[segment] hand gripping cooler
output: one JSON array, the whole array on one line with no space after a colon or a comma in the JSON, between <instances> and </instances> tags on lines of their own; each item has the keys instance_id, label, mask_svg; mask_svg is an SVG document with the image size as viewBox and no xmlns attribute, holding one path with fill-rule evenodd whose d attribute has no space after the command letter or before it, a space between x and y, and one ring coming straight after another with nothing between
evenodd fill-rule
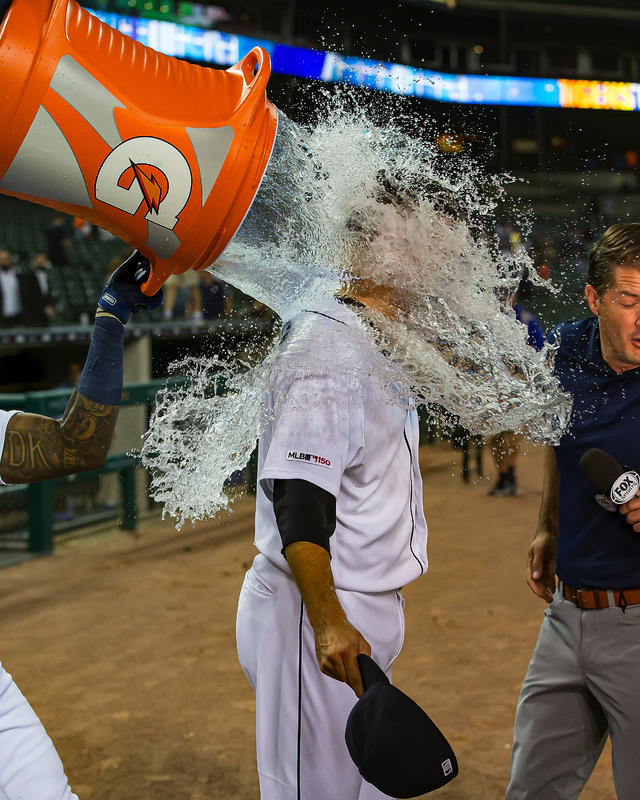
<instances>
[{"instance_id":1,"label":"hand gripping cooler","mask_svg":"<svg viewBox=\"0 0 640 800\"><path fill-rule=\"evenodd\" d=\"M0 26L0 82L5 123L0 134L0 192L43 204L88 220L126 240L151 260L152 272L142 291L151 296L171 274L209 266L221 253L247 214L269 160L277 128L277 109L265 98L270 69L269 54L257 46L227 71L200 67L155 52L104 24L72 0L12 0Z\"/></svg>"}]
</instances>

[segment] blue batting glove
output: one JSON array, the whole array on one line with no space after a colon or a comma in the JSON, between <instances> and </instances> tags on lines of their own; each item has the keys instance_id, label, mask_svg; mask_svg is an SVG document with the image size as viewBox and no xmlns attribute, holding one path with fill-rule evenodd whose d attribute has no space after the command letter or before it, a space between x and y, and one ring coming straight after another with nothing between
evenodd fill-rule
<instances>
[{"instance_id":1,"label":"blue batting glove","mask_svg":"<svg viewBox=\"0 0 640 800\"><path fill-rule=\"evenodd\" d=\"M149 276L151 269L150 262L139 251L135 251L110 276L98 301L98 307L104 311L116 317L125 325L132 315L143 309L151 311L158 307L162 302L163 294L161 289L152 296L144 295L139 287Z\"/></svg>"}]
</instances>

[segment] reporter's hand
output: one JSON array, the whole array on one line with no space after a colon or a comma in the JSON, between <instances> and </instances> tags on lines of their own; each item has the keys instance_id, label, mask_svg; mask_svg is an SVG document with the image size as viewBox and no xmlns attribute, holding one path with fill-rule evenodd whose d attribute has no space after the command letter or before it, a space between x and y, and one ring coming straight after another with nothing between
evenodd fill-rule
<instances>
[{"instance_id":1,"label":"reporter's hand","mask_svg":"<svg viewBox=\"0 0 640 800\"><path fill-rule=\"evenodd\" d=\"M371 655L371 649L369 644L362 636L357 629L352 626L346 618L341 618L333 621L314 631L317 660L321 670L325 674L337 680L347 683L353 690L357 697L361 697L364 692L360 670L356 657L361 653Z\"/></svg>"},{"instance_id":2,"label":"reporter's hand","mask_svg":"<svg viewBox=\"0 0 640 800\"><path fill-rule=\"evenodd\" d=\"M557 539L546 531L537 531L531 543L528 554L527 582L532 591L539 597L550 603L556 586L555 574L556 568Z\"/></svg>"},{"instance_id":3,"label":"reporter's hand","mask_svg":"<svg viewBox=\"0 0 640 800\"><path fill-rule=\"evenodd\" d=\"M628 524L631 525L635 533L640 533L640 492L639 490L634 498L619 507L619 511L624 515Z\"/></svg>"},{"instance_id":4,"label":"reporter's hand","mask_svg":"<svg viewBox=\"0 0 640 800\"><path fill-rule=\"evenodd\" d=\"M158 307L162 303L163 295L162 290L149 297L143 293L139 287L149 276L151 269L150 261L138 251L134 251L110 276L98 301L98 308L118 318L125 325L132 315L143 309L151 311Z\"/></svg>"}]
</instances>

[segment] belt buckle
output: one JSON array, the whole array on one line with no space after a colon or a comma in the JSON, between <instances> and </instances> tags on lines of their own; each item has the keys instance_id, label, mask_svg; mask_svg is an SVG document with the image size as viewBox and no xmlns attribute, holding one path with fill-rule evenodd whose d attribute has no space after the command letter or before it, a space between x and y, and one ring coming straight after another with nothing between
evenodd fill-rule
<instances>
[{"instance_id":1,"label":"belt buckle","mask_svg":"<svg viewBox=\"0 0 640 800\"><path fill-rule=\"evenodd\" d=\"M599 610L609 607L608 597L604 590L592 589L576 589L576 605L583 610ZM592 603L586 604L583 598L586 599L587 595L591 598ZM601 593L604 593L605 597L604 604L601 600Z\"/></svg>"},{"instance_id":2,"label":"belt buckle","mask_svg":"<svg viewBox=\"0 0 640 800\"><path fill-rule=\"evenodd\" d=\"M574 590L574 595L572 599L575 604L578 608L583 609L584 607L582 597L583 593L588 590L577 588Z\"/></svg>"},{"instance_id":3,"label":"belt buckle","mask_svg":"<svg viewBox=\"0 0 640 800\"><path fill-rule=\"evenodd\" d=\"M563 594L567 600L573 603L578 607L580 607L580 603L578 598L578 594L581 590L571 586L565 585Z\"/></svg>"}]
</instances>

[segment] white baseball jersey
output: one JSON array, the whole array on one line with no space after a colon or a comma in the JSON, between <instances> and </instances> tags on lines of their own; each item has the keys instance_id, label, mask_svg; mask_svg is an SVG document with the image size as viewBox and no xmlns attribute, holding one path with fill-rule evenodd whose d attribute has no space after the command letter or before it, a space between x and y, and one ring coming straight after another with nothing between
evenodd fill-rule
<instances>
[{"instance_id":1,"label":"white baseball jersey","mask_svg":"<svg viewBox=\"0 0 640 800\"><path fill-rule=\"evenodd\" d=\"M3 452L5 440L6 432L7 425L10 419L14 414L19 413L16 411L10 411L0 410L0 458ZM0 476L0 485L5 485L1 475Z\"/></svg>"},{"instance_id":2,"label":"white baseball jersey","mask_svg":"<svg viewBox=\"0 0 640 800\"><path fill-rule=\"evenodd\" d=\"M77 796L71 791L60 759L41 722L13 680L0 663L0 800L78 800Z\"/></svg>"},{"instance_id":3,"label":"white baseball jersey","mask_svg":"<svg viewBox=\"0 0 640 800\"><path fill-rule=\"evenodd\" d=\"M379 592L398 589L423 574L427 567L427 527L422 505L422 483L418 460L419 435L417 413L407 400L399 401L375 367L381 357L362 328L363 323L348 307L338 302L321 312L302 312L290 322L283 338L282 351L266 400L266 426L259 443L255 545L274 565L288 572L272 503L273 479L303 479L324 489L336 497L337 525L330 542L333 572L336 588L362 592ZM297 351L306 353L306 364L298 358Z\"/></svg>"},{"instance_id":4,"label":"white baseball jersey","mask_svg":"<svg viewBox=\"0 0 640 800\"><path fill-rule=\"evenodd\" d=\"M389 365L377 350L359 318L346 306L337 302L319 312L303 312L287 323L266 396L264 425L259 444L256 544L260 552L246 576L240 596L237 621L238 659L256 693L257 758L262 800L384 800L385 794L363 780L348 753L344 738L346 719L357 698L348 686L321 673L315 654L314 634L284 556L272 504L273 479L302 479L321 487L336 497L336 529L330 540L331 564L338 598L348 618L371 645L373 658L388 672L404 641L404 614L398 589L426 571L427 526L422 509L422 484L418 464L418 428L416 411L389 382Z\"/></svg>"},{"instance_id":5,"label":"white baseball jersey","mask_svg":"<svg viewBox=\"0 0 640 800\"><path fill-rule=\"evenodd\" d=\"M0 663L0 800L79 800L69 787L63 766L51 740L37 716L13 680ZM12 416L18 412L0 410L0 456L4 448L7 424Z\"/></svg>"}]
</instances>

